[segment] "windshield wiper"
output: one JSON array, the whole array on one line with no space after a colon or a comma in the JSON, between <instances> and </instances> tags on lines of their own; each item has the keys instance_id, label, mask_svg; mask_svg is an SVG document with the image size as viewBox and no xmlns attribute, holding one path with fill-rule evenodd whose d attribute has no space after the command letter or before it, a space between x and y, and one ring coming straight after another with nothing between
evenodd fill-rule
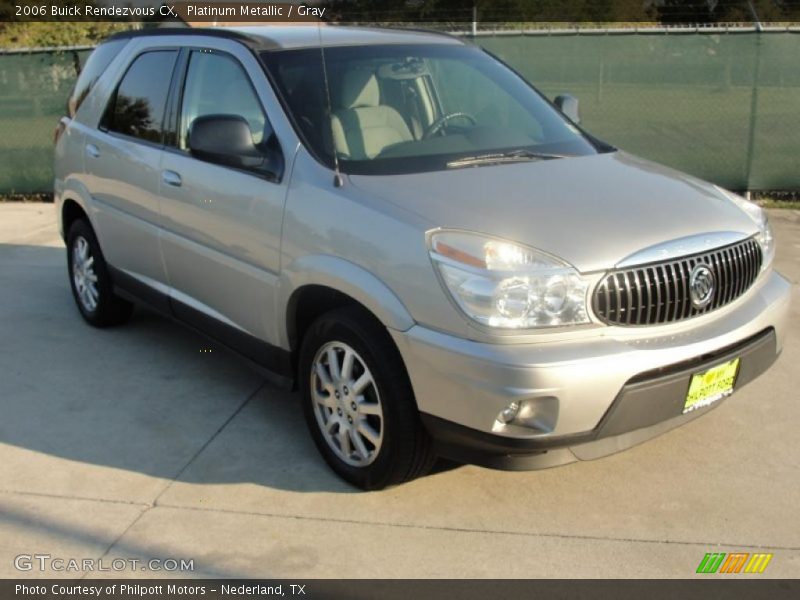
<instances>
[{"instance_id":1,"label":"windshield wiper","mask_svg":"<svg viewBox=\"0 0 800 600\"><path fill-rule=\"evenodd\" d=\"M514 162L557 159L567 157L567 155L534 152L527 150L521 149L507 152L490 153L460 158L447 163L447 168L454 168L468 166Z\"/></svg>"}]
</instances>

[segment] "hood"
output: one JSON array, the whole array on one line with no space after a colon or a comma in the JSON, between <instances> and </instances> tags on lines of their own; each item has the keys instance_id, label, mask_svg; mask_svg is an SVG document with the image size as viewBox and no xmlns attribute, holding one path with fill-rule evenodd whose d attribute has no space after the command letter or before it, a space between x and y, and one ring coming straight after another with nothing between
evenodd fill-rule
<instances>
[{"instance_id":1,"label":"hood","mask_svg":"<svg viewBox=\"0 0 800 600\"><path fill-rule=\"evenodd\" d=\"M666 167L620 152L535 162L493 165L405 175L377 176L351 175L351 182L371 195L410 210L432 223L432 227L453 228L485 233L528 245L560 257L584 273L608 269L636 252L671 240L715 232L734 232L750 235L757 233L757 226L745 213L710 184Z\"/></svg>"}]
</instances>

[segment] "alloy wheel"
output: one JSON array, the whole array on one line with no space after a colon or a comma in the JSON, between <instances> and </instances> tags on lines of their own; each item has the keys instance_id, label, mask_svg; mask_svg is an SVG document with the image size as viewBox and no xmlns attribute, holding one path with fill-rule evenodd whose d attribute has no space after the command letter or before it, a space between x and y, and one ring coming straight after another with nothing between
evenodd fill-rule
<instances>
[{"instance_id":1,"label":"alloy wheel","mask_svg":"<svg viewBox=\"0 0 800 600\"><path fill-rule=\"evenodd\" d=\"M76 292L83 308L88 312L94 312L97 308L99 297L97 286L98 278L94 266L95 261L88 241L82 236L77 236L74 242L72 252L72 274Z\"/></svg>"},{"instance_id":2,"label":"alloy wheel","mask_svg":"<svg viewBox=\"0 0 800 600\"><path fill-rule=\"evenodd\" d=\"M369 465L377 458L383 442L384 418L380 395L373 376L361 356L351 347L343 342L333 341L325 344L318 351L312 364L310 381L313 410L318 425L327 444L341 460L351 466L362 467Z\"/></svg>"}]
</instances>

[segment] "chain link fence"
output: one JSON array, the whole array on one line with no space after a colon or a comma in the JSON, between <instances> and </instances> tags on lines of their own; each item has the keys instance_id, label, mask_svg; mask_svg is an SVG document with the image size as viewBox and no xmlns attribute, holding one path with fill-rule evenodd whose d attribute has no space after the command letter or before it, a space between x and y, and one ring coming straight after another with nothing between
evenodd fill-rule
<instances>
[{"instance_id":1,"label":"chain link fence","mask_svg":"<svg viewBox=\"0 0 800 600\"><path fill-rule=\"evenodd\" d=\"M593 134L625 150L737 190L800 190L800 32L731 31L676 33L671 30L632 33L500 34L477 35L475 41L513 66L550 98L565 91L579 98L583 125Z\"/></svg>"},{"instance_id":2,"label":"chain link fence","mask_svg":"<svg viewBox=\"0 0 800 600\"><path fill-rule=\"evenodd\" d=\"M87 48L47 49L24 52L0 52L0 194L52 192L53 137L55 128L65 109L65 104L80 68L91 50Z\"/></svg>"},{"instance_id":3,"label":"chain link fence","mask_svg":"<svg viewBox=\"0 0 800 600\"><path fill-rule=\"evenodd\" d=\"M567 91L579 98L583 125L590 132L623 149L736 190L800 190L800 33L791 31L719 30L637 30L479 32L471 39L510 64L550 97ZM90 52L86 48L0 53L0 193L34 193L52 190L52 136L78 69Z\"/></svg>"}]
</instances>

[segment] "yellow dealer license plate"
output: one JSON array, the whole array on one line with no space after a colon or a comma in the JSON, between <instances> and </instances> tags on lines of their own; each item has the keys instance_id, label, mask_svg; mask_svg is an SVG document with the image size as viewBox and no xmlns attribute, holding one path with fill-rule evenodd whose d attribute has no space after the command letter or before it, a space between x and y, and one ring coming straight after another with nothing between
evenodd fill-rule
<instances>
[{"instance_id":1,"label":"yellow dealer license plate","mask_svg":"<svg viewBox=\"0 0 800 600\"><path fill-rule=\"evenodd\" d=\"M739 367L740 359L736 358L723 364L714 367L704 372L693 375L686 398L683 411L685 413L711 404L732 393Z\"/></svg>"}]
</instances>

